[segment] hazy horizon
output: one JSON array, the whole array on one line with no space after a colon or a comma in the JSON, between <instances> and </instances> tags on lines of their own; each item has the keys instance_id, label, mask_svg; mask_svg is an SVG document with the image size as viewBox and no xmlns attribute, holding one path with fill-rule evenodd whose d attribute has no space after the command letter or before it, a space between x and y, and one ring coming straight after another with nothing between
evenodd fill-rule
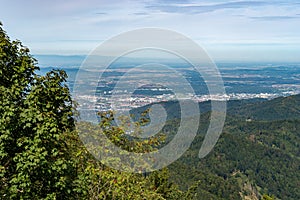
<instances>
[{"instance_id":1,"label":"hazy horizon","mask_svg":"<svg viewBox=\"0 0 300 200\"><path fill-rule=\"evenodd\" d=\"M79 68L84 60L86 59L88 55L57 55L51 54L47 55L43 54L37 54L32 56L37 59L38 65L38 66L43 68L52 67L73 68ZM300 60L299 62L295 62L291 61L290 62L282 61L271 62L265 61L257 61L237 60L214 60L214 61L218 67L223 67L224 64L228 67L237 67L240 65L246 65L246 66L251 68L258 67L267 67L283 65L286 66L300 66ZM138 57L140 58L131 57L131 59L137 59L139 60L143 59L146 61L150 58L146 58ZM167 61L172 62L172 58L162 58L160 59L165 60Z\"/></svg>"}]
</instances>

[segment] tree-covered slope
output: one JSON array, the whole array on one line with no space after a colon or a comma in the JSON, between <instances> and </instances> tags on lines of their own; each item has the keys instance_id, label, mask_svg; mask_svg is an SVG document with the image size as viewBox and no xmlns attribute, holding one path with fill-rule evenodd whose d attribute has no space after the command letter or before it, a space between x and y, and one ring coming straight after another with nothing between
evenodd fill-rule
<instances>
[{"instance_id":1,"label":"tree-covered slope","mask_svg":"<svg viewBox=\"0 0 300 200\"><path fill-rule=\"evenodd\" d=\"M229 112L222 135L211 153L203 159L199 160L198 155L210 118L209 112L202 115L199 132L189 150L177 161L169 166L173 178L183 189L199 180L198 195L196 199L243 199L241 198L259 199L263 197L263 194L269 194L274 196L279 199L300 199L300 169L300 118L298 114L299 100L299 95L271 100L246 104L235 101L236 107L231 105ZM246 120L245 112L252 112L253 116L252 121ZM279 112L278 116L269 116L273 109ZM239 111L236 117L233 113ZM175 119L174 126L178 123ZM264 107L264 112L260 112ZM264 120L254 120L258 118Z\"/></svg>"},{"instance_id":2,"label":"tree-covered slope","mask_svg":"<svg viewBox=\"0 0 300 200\"><path fill-rule=\"evenodd\" d=\"M300 118L300 95L293 95L295 96L281 97L268 101L252 103L247 105L237 106L232 107L228 110L228 114L231 115L246 118L257 120L269 120L267 121L276 120L280 120L295 119Z\"/></svg>"},{"instance_id":3,"label":"tree-covered slope","mask_svg":"<svg viewBox=\"0 0 300 200\"><path fill-rule=\"evenodd\" d=\"M168 170L164 169L150 174L148 176L115 170L102 164L89 153L81 141L75 128L75 108L66 82L67 74L61 70L52 70L41 76L36 61L29 53L29 50L18 41L11 41L0 24L0 156L0 199L31 199L36 200L77 199L190 199L190 194L181 192L176 185L169 182ZM128 142L123 136L124 132L115 127L110 127L105 133L114 141ZM145 147L138 141L134 147L135 151L143 151ZM91 130L106 126L102 124L87 126ZM148 148L151 143L147 140Z\"/></svg>"}]
</instances>

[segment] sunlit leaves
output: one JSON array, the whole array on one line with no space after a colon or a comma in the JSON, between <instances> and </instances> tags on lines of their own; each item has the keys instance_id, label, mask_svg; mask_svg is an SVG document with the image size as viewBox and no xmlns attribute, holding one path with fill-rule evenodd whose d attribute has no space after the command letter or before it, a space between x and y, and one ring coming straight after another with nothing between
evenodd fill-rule
<instances>
[{"instance_id":1,"label":"sunlit leaves","mask_svg":"<svg viewBox=\"0 0 300 200\"><path fill-rule=\"evenodd\" d=\"M50 199L61 198L71 196L72 183L76 176L75 169L71 160L68 154L68 149L65 143L63 134L72 130L74 126L72 101L68 89L64 84L66 80L66 74L62 71L52 71L43 76L38 76L35 71L39 69L36 65L36 60L29 54L29 50L18 41L11 42L0 26L0 136L0 199Z\"/></svg>"}]
</instances>

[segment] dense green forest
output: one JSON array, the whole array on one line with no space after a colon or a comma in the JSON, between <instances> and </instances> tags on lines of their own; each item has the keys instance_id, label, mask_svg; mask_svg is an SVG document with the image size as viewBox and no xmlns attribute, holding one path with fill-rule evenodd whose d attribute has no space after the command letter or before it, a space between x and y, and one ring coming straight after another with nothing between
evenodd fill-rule
<instances>
[{"instance_id":1,"label":"dense green forest","mask_svg":"<svg viewBox=\"0 0 300 200\"><path fill-rule=\"evenodd\" d=\"M98 126L82 122L77 122L76 102L73 102L66 82L67 74L61 70L51 70L44 76L38 75L37 61L30 54L29 49L23 46L20 41L11 41L1 25L0 30L0 180L0 199L205 199L300 199L300 109L299 105L300 95L279 98L268 101L260 99L228 102L228 114L223 132L216 146L208 156L200 160L198 155L210 118L210 101L199 104L202 112L198 133L189 150L178 160L166 168L155 172L138 174L117 171L102 164L89 153L79 138L76 128L76 122L90 130L95 130L100 127L107 127L98 134L105 134L116 144L127 150L138 152L154 151L171 140L178 127L179 115L176 102L163 102L168 114L168 121L164 127L162 133L149 139L134 141L125 135L123 130L114 126L112 122L114 116L105 114L99 115L102 119ZM139 118L139 114L148 109L144 107L136 110L134 114ZM146 117L136 124L143 125L147 120L147 115L142 115Z\"/></svg>"},{"instance_id":2,"label":"dense green forest","mask_svg":"<svg viewBox=\"0 0 300 200\"><path fill-rule=\"evenodd\" d=\"M205 158L201 160L196 159L198 154L205 129L201 130L190 149L184 156L169 167L172 176L178 184L182 184L180 188L186 188L195 181L200 180L198 189L198 193L207 194L206 199L240 199L240 196L247 196L251 199L259 199L262 194L270 194L276 197L276 199L300 199L299 187L300 173L299 169L300 165L299 154L300 156L299 146L300 136L299 132L300 128L300 120L298 119L267 121L248 121L234 117L228 117L224 130L217 144L211 153Z\"/></svg>"},{"instance_id":3,"label":"dense green forest","mask_svg":"<svg viewBox=\"0 0 300 200\"><path fill-rule=\"evenodd\" d=\"M271 196L275 199L300 199L299 189L300 183L300 132L300 109L299 105L300 95L285 97L280 97L269 101L261 99L243 100L228 101L227 119L221 137L211 153L206 158L199 160L198 154L208 126L210 118L210 102L199 103L200 110L205 113L200 116L201 121L197 135L188 151L178 160L168 167L171 175L170 179L179 185L179 188L184 190L188 188L193 184L197 183L196 199L256 199L267 198L267 194ZM165 102L162 103L170 117L169 121L164 128L165 133L169 134L167 141L172 139L172 135L178 127L180 114L178 107L178 102ZM149 105L144 108L140 108L134 112L136 114L149 107Z\"/></svg>"}]
</instances>

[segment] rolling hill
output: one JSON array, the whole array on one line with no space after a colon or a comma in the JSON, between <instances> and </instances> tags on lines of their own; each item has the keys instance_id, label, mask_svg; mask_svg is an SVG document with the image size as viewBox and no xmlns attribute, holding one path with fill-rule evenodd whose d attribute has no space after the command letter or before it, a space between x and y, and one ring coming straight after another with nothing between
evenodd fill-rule
<instances>
[{"instance_id":1,"label":"rolling hill","mask_svg":"<svg viewBox=\"0 0 300 200\"><path fill-rule=\"evenodd\" d=\"M226 123L221 136L213 150L208 156L200 160L198 155L210 118L210 101L198 104L202 109L201 122L198 133L188 151L178 160L168 167L170 171L172 180L176 183L184 190L192 186L196 186L196 194L195 199L261 199L264 194L272 196L276 199L300 199L300 95L282 97L267 101L262 99L235 101L229 101ZM175 102L162 103L168 113L174 113L163 129L171 138L175 134L178 127L178 108Z\"/></svg>"}]
</instances>

